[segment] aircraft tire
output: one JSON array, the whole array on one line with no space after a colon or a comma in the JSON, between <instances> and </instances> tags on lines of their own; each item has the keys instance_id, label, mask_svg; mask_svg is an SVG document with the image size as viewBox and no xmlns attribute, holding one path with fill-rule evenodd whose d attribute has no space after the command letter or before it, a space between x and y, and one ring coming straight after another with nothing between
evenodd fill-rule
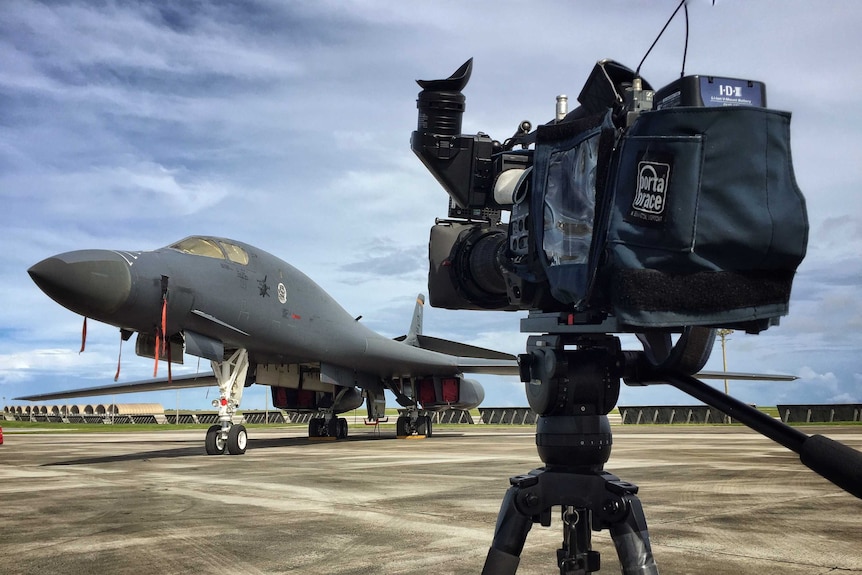
<instances>
[{"instance_id":1,"label":"aircraft tire","mask_svg":"<svg viewBox=\"0 0 862 575\"><path fill-rule=\"evenodd\" d=\"M425 418L425 433L426 437L432 437L432 419L431 417L426 415Z\"/></svg>"},{"instance_id":2,"label":"aircraft tire","mask_svg":"<svg viewBox=\"0 0 862 575\"><path fill-rule=\"evenodd\" d=\"M340 438L340 427L338 418L332 417L326 425L326 435L337 439Z\"/></svg>"},{"instance_id":3,"label":"aircraft tire","mask_svg":"<svg viewBox=\"0 0 862 575\"><path fill-rule=\"evenodd\" d=\"M248 436L246 428L242 424L232 425L229 431L227 441L227 450L230 455L241 455L246 452L248 440Z\"/></svg>"},{"instance_id":4,"label":"aircraft tire","mask_svg":"<svg viewBox=\"0 0 862 575\"><path fill-rule=\"evenodd\" d=\"M403 437L408 435L407 428L407 423L408 419L403 416L398 416L396 423L396 436Z\"/></svg>"},{"instance_id":5,"label":"aircraft tire","mask_svg":"<svg viewBox=\"0 0 862 575\"><path fill-rule=\"evenodd\" d=\"M226 442L221 439L220 434L221 426L217 424L209 427L206 433L205 442L206 453L209 455L220 455L224 453L226 446Z\"/></svg>"},{"instance_id":6,"label":"aircraft tire","mask_svg":"<svg viewBox=\"0 0 862 575\"><path fill-rule=\"evenodd\" d=\"M320 437L320 419L315 417L311 417L309 423L308 436L311 438Z\"/></svg>"},{"instance_id":7,"label":"aircraft tire","mask_svg":"<svg viewBox=\"0 0 862 575\"><path fill-rule=\"evenodd\" d=\"M344 418L338 418L338 428L337 439L346 439L348 436L348 421Z\"/></svg>"}]
</instances>

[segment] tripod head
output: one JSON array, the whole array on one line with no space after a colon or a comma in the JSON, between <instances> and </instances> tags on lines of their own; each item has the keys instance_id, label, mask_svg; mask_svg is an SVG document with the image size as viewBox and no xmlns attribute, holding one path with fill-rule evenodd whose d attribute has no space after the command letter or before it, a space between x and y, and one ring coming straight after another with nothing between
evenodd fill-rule
<instances>
[{"instance_id":1,"label":"tripod head","mask_svg":"<svg viewBox=\"0 0 862 575\"><path fill-rule=\"evenodd\" d=\"M657 370L694 374L702 369L709 357L715 337L715 330L699 327L685 327L674 344L669 331L654 331L637 334L644 347L644 352L623 352L619 337L601 331L605 325L588 326L569 320L568 314L533 312L522 322L522 331L546 331L545 335L535 335L528 338L526 353L519 356L521 378L526 384L526 395L531 409L538 414L536 439L539 456L547 466L576 469L601 469L611 455L612 437L607 414L614 408L619 397L621 378L631 385L645 385L639 374L646 374L645 365Z\"/></svg>"},{"instance_id":2,"label":"tripod head","mask_svg":"<svg viewBox=\"0 0 862 575\"><path fill-rule=\"evenodd\" d=\"M622 361L623 357L618 337L600 334L587 336L556 334L532 337L528 338L527 353L519 357L522 379L526 379L526 393L531 409L539 414L536 436L537 450L542 461L552 467L599 470L608 461L611 452L612 436L607 414L614 408L619 396Z\"/></svg>"}]
</instances>

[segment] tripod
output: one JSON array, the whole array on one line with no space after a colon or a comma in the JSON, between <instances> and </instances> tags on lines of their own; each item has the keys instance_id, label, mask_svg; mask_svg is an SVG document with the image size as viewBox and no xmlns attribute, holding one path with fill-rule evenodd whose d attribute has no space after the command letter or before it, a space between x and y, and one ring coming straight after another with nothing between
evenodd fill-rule
<instances>
[{"instance_id":1,"label":"tripod","mask_svg":"<svg viewBox=\"0 0 862 575\"><path fill-rule=\"evenodd\" d=\"M624 575L657 574L642 506L637 496L638 487L602 469L611 453L612 437L607 414L615 405L619 394L621 371L619 340L612 336L567 337L553 335L530 337L527 355L521 357L522 379L537 382L526 387L531 408L539 414L536 436L537 450L546 466L510 479L511 486L504 497L483 574L515 574L524 543L533 523L551 525L551 507L562 507L563 541L557 552L558 571L564 575L593 573L601 568L600 554L591 548L591 531L608 529L614 542ZM578 346L577 350L564 349L572 342Z\"/></svg>"},{"instance_id":2,"label":"tripod","mask_svg":"<svg viewBox=\"0 0 862 575\"><path fill-rule=\"evenodd\" d=\"M530 407L539 414L536 433L537 451L545 466L509 479L511 485L503 499L482 575L515 575L524 543L533 523L551 526L551 507L561 506L564 531L561 548L556 551L560 575L580 575L600 571L600 554L591 549L591 531L610 530L623 575L650 575L659 573L651 551L645 515L637 494L638 488L602 469L611 454L612 436L607 414L617 403L621 379L630 385L670 384L799 454L803 464L856 497L862 498L862 453L821 435L809 436L711 387L692 376L706 364L714 339L714 329L686 328L675 345L666 333L639 334L644 352L622 352L618 338L584 326L568 325L556 314L531 314L532 325L546 325L548 334L528 338L527 353L518 357Z\"/></svg>"}]
</instances>

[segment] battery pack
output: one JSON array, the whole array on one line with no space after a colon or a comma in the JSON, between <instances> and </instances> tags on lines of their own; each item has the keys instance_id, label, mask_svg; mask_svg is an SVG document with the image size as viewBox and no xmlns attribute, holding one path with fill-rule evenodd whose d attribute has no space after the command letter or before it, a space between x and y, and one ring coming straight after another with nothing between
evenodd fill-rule
<instances>
[{"instance_id":1,"label":"battery pack","mask_svg":"<svg viewBox=\"0 0 862 575\"><path fill-rule=\"evenodd\" d=\"M743 106L766 107L766 88L763 82L749 80L700 75L684 76L655 92L654 101L654 109L663 109L683 106L696 107L710 107Z\"/></svg>"}]
</instances>

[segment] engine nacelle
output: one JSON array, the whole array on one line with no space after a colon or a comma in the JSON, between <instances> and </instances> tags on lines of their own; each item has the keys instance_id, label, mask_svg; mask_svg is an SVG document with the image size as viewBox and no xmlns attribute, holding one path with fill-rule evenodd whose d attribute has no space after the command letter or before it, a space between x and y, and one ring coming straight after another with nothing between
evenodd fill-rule
<instances>
[{"instance_id":1,"label":"engine nacelle","mask_svg":"<svg viewBox=\"0 0 862 575\"><path fill-rule=\"evenodd\" d=\"M273 406L279 409L290 411L315 413L324 409L331 409L336 413L342 413L354 410L362 405L363 399L361 392L355 388L337 388L332 391L318 391L310 389L298 389L275 386L271 387Z\"/></svg>"},{"instance_id":2,"label":"engine nacelle","mask_svg":"<svg viewBox=\"0 0 862 575\"><path fill-rule=\"evenodd\" d=\"M446 409L460 409L467 410L477 407L485 398L484 390L480 383L476 381L455 376L449 377L436 377L418 378L413 383L414 387L413 394L423 409L431 411L440 411Z\"/></svg>"},{"instance_id":3,"label":"engine nacelle","mask_svg":"<svg viewBox=\"0 0 862 575\"><path fill-rule=\"evenodd\" d=\"M364 400L360 391L352 385L357 381L361 381L363 376L354 374L350 371L323 364L320 370L307 369L297 364L258 364L255 370L255 383L271 387L273 404L276 408L293 411L314 413L324 409L331 409L336 413L342 413L354 410L361 406Z\"/></svg>"}]
</instances>

